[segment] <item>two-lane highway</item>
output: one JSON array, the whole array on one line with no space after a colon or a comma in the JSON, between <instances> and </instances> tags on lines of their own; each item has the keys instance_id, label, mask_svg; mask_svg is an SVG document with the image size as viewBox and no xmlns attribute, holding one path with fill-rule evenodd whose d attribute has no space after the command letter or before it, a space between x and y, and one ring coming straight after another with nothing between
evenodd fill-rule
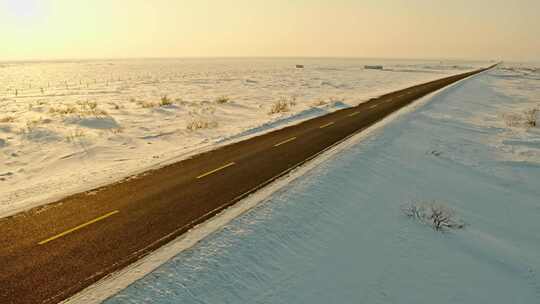
<instances>
[{"instance_id":1,"label":"two-lane highway","mask_svg":"<svg viewBox=\"0 0 540 304\"><path fill-rule=\"evenodd\" d=\"M56 303L76 293L107 275L128 265L175 238L257 190L336 144L366 128L420 97L484 70L483 69L430 82L388 94L351 108L341 110L282 129L229 145L117 183L68 197L52 204L0 220L0 303Z\"/></svg>"}]
</instances>

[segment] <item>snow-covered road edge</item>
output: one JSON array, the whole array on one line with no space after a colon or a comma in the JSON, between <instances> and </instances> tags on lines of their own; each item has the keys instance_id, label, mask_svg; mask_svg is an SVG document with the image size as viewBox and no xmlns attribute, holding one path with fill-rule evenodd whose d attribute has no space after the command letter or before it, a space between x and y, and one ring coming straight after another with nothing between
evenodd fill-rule
<instances>
[{"instance_id":1,"label":"snow-covered road edge","mask_svg":"<svg viewBox=\"0 0 540 304\"><path fill-rule=\"evenodd\" d=\"M334 158L340 153L372 136L389 124L404 115L415 111L426 104L439 94L457 87L462 83L472 78L480 76L488 71L466 78L421 98L407 106L395 112L361 132L351 136L331 147L303 165L293 170L288 174L244 199L205 222L195 227L168 244L122 270L108 276L74 296L62 302L63 304L94 303L101 303L156 269L181 252L192 247L204 238L220 229L239 216L262 203L272 195L285 187L290 183L300 177L305 175L323 163Z\"/></svg>"}]
</instances>

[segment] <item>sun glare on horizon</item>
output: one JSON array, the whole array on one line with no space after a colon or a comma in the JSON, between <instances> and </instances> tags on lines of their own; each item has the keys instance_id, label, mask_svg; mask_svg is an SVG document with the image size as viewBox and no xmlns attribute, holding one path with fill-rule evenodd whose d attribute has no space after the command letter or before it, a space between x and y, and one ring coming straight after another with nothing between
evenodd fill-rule
<instances>
[{"instance_id":1,"label":"sun glare on horizon","mask_svg":"<svg viewBox=\"0 0 540 304\"><path fill-rule=\"evenodd\" d=\"M22 18L26 19L39 18L43 11L42 7L44 3L37 0L2 0L2 7L5 12L15 18Z\"/></svg>"},{"instance_id":2,"label":"sun glare on horizon","mask_svg":"<svg viewBox=\"0 0 540 304\"><path fill-rule=\"evenodd\" d=\"M0 40L9 42L0 49L0 59L5 60L61 58L145 57L219 57L223 56L244 57L277 56L427 58L501 58L519 60L540 60L538 36L540 32L537 15L540 4L535 0L518 0L515 5L508 5L504 0L479 0L467 5L456 2L433 1L428 5L422 1L386 0L377 1L371 0L350 1L312 0L292 1L234 0L227 2L212 0L189 1L185 0L88 0L0 0ZM490 11L483 9L489 3Z\"/></svg>"}]
</instances>

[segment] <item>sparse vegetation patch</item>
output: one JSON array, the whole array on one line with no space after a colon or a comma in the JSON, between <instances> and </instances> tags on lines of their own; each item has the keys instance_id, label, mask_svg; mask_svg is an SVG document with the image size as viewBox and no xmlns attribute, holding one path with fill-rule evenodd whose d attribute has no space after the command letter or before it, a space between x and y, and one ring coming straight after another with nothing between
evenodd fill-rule
<instances>
[{"instance_id":1,"label":"sparse vegetation patch","mask_svg":"<svg viewBox=\"0 0 540 304\"><path fill-rule=\"evenodd\" d=\"M502 115L504 121L507 127L514 128L520 127L525 128L533 128L538 126L538 115L540 112L540 108L530 108L532 109L524 110L523 114L513 113L506 113Z\"/></svg>"},{"instance_id":2,"label":"sparse vegetation patch","mask_svg":"<svg viewBox=\"0 0 540 304\"><path fill-rule=\"evenodd\" d=\"M195 118L188 122L188 123L186 128L192 131L202 129L206 129L215 128L219 125L216 121L208 119L202 118Z\"/></svg>"},{"instance_id":3,"label":"sparse vegetation patch","mask_svg":"<svg viewBox=\"0 0 540 304\"><path fill-rule=\"evenodd\" d=\"M229 102L230 100L230 98L226 96L221 96L217 98L216 98L215 102L218 104L224 104Z\"/></svg>"},{"instance_id":4,"label":"sparse vegetation patch","mask_svg":"<svg viewBox=\"0 0 540 304\"><path fill-rule=\"evenodd\" d=\"M526 126L531 128L537 126L537 118L538 114L540 111L538 108L534 108L532 109L526 110L524 114L525 122Z\"/></svg>"},{"instance_id":5,"label":"sparse vegetation patch","mask_svg":"<svg viewBox=\"0 0 540 304\"><path fill-rule=\"evenodd\" d=\"M76 140L85 136L85 134L84 130L78 128L73 131L70 132L66 137L66 141L70 143L72 143L76 141Z\"/></svg>"},{"instance_id":6,"label":"sparse vegetation patch","mask_svg":"<svg viewBox=\"0 0 540 304\"><path fill-rule=\"evenodd\" d=\"M402 210L404 214L423 223L431 225L435 231L441 231L449 229L459 229L464 228L464 223L457 219L456 215L454 210L444 204L437 202L415 202L402 206Z\"/></svg>"},{"instance_id":7,"label":"sparse vegetation patch","mask_svg":"<svg viewBox=\"0 0 540 304\"><path fill-rule=\"evenodd\" d=\"M161 97L159 105L161 106L165 106L172 105L173 103L173 102L170 98L169 99L167 95L165 95Z\"/></svg>"},{"instance_id":8,"label":"sparse vegetation patch","mask_svg":"<svg viewBox=\"0 0 540 304\"><path fill-rule=\"evenodd\" d=\"M108 113L104 110L99 108L97 102L86 101L82 102L77 102L78 107L73 105L69 105L53 107L49 108L49 113L63 116L70 115L77 115L80 117L87 117L91 116L98 117L108 116Z\"/></svg>"},{"instance_id":9,"label":"sparse vegetation patch","mask_svg":"<svg viewBox=\"0 0 540 304\"><path fill-rule=\"evenodd\" d=\"M287 99L283 97L277 101L272 104L270 109L269 114L274 114L288 112L296 105L296 98L294 97Z\"/></svg>"}]
</instances>

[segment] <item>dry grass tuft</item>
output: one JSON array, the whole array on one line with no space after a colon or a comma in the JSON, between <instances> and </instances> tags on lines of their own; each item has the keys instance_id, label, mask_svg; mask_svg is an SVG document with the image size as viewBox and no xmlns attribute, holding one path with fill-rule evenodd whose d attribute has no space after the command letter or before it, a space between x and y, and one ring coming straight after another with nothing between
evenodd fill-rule
<instances>
[{"instance_id":1,"label":"dry grass tuft","mask_svg":"<svg viewBox=\"0 0 540 304\"><path fill-rule=\"evenodd\" d=\"M188 123L186 128L191 131L199 130L200 129L206 129L215 128L219 125L216 121L208 119L202 118L195 118L188 122Z\"/></svg>"},{"instance_id":2,"label":"dry grass tuft","mask_svg":"<svg viewBox=\"0 0 540 304\"><path fill-rule=\"evenodd\" d=\"M283 97L279 100L272 104L270 109L269 114L274 114L288 112L296 105L296 98L294 97L287 99Z\"/></svg>"},{"instance_id":3,"label":"dry grass tuft","mask_svg":"<svg viewBox=\"0 0 540 304\"><path fill-rule=\"evenodd\" d=\"M226 96L221 96L217 98L216 97L215 102L218 104L224 104L230 102L230 98Z\"/></svg>"},{"instance_id":4,"label":"dry grass tuft","mask_svg":"<svg viewBox=\"0 0 540 304\"><path fill-rule=\"evenodd\" d=\"M49 108L49 113L63 116L70 115L77 115L80 117L87 117L91 116L98 117L110 116L105 110L99 108L97 102L84 101L86 102L78 102L77 106L73 105L69 105L54 107Z\"/></svg>"},{"instance_id":5,"label":"dry grass tuft","mask_svg":"<svg viewBox=\"0 0 540 304\"><path fill-rule=\"evenodd\" d=\"M143 108L155 108L159 107L168 106L174 104L174 101L166 95L164 95L160 98L160 102L153 102L138 100L131 98L130 101L131 102L135 103Z\"/></svg>"},{"instance_id":6,"label":"dry grass tuft","mask_svg":"<svg viewBox=\"0 0 540 304\"><path fill-rule=\"evenodd\" d=\"M77 128L77 129L71 132L66 137L66 141L70 143L76 142L79 139L85 136L85 134L84 130Z\"/></svg>"},{"instance_id":7,"label":"dry grass tuft","mask_svg":"<svg viewBox=\"0 0 540 304\"><path fill-rule=\"evenodd\" d=\"M169 97L168 99L167 95L165 95L161 97L159 105L161 106L165 106L172 105L173 103L173 102Z\"/></svg>"}]
</instances>

